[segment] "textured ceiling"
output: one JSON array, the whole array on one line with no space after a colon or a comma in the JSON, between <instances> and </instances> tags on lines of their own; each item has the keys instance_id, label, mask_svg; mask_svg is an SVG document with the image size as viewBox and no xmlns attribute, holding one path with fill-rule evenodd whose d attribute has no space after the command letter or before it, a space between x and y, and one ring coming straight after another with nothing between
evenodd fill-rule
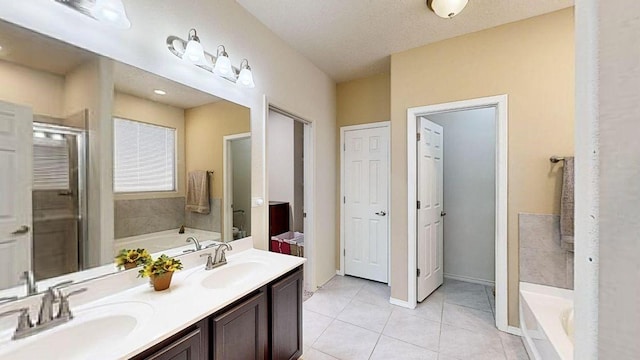
<instances>
[{"instance_id":1,"label":"textured ceiling","mask_svg":"<svg viewBox=\"0 0 640 360\"><path fill-rule=\"evenodd\" d=\"M19 64L25 67L63 76L87 61L98 58L96 54L73 46L58 40L45 36L0 20L0 61L6 61ZM115 62L114 69L114 85L116 90L150 100L185 109L199 106L221 100L214 96L125 64ZM152 90L161 89L167 92L165 96L156 95Z\"/></svg>"},{"instance_id":2,"label":"textured ceiling","mask_svg":"<svg viewBox=\"0 0 640 360\"><path fill-rule=\"evenodd\" d=\"M516 21L573 6L574 0L471 0L462 13L452 19L439 18L427 8L425 0L280 0L276 1L254 0L235 0L279 36L338 82L367 76L388 71L390 54L410 49L434 42Z\"/></svg>"}]
</instances>

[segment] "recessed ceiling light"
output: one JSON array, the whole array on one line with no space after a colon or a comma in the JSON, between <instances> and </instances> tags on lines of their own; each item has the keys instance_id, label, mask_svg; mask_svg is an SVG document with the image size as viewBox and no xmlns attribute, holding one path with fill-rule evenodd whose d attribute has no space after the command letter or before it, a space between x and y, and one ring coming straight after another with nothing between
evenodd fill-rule
<instances>
[{"instance_id":1,"label":"recessed ceiling light","mask_svg":"<svg viewBox=\"0 0 640 360\"><path fill-rule=\"evenodd\" d=\"M166 91L159 89L155 89L154 92L155 94L160 95L166 95Z\"/></svg>"}]
</instances>

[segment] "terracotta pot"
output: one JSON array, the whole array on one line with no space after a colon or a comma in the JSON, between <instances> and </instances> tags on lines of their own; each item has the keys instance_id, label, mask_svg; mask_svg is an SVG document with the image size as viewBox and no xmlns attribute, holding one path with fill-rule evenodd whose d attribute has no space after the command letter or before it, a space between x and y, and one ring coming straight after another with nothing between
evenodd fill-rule
<instances>
[{"instance_id":1,"label":"terracotta pot","mask_svg":"<svg viewBox=\"0 0 640 360\"><path fill-rule=\"evenodd\" d=\"M174 272L167 272L161 275L152 275L151 278L155 291L162 291L168 289L170 286L173 273Z\"/></svg>"},{"instance_id":2,"label":"terracotta pot","mask_svg":"<svg viewBox=\"0 0 640 360\"><path fill-rule=\"evenodd\" d=\"M125 263L124 265L124 269L127 270L133 269L137 267L137 264L135 263Z\"/></svg>"}]
</instances>

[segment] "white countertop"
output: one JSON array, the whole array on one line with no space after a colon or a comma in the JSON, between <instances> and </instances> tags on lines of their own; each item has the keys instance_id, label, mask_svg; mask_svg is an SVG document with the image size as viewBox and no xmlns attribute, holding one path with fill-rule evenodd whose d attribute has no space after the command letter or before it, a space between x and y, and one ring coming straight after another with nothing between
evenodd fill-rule
<instances>
[{"instance_id":1,"label":"white countertop","mask_svg":"<svg viewBox=\"0 0 640 360\"><path fill-rule=\"evenodd\" d=\"M82 321L83 314L103 312L111 306L127 306L134 303L136 310L142 303L146 309L144 319L124 341L120 340L116 343L103 343L93 346L85 343L81 358L110 359L128 359L159 343L195 323L215 313L257 289L267 284L304 263L306 259L253 249L249 249L226 256L229 263L211 271L204 271L204 265L200 265L175 273L170 289L157 293L146 283L79 306L74 306L73 297L71 301L71 308L76 318L68 323L25 339L14 341L10 339L12 331L5 329L0 334L0 359L8 358L18 348L28 348L30 344L43 340L51 333L72 327L76 321ZM267 264L263 271L253 272L251 276L232 288L210 289L203 287L200 283L204 278L214 273L243 262L256 262ZM55 344L62 349L74 348L83 338L65 339ZM34 358L47 358L57 349L49 349L47 354L29 353Z\"/></svg>"}]
</instances>

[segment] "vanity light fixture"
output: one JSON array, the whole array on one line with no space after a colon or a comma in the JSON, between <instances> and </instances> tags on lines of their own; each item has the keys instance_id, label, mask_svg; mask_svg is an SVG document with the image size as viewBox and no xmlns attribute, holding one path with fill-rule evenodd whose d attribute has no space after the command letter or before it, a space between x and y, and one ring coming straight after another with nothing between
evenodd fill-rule
<instances>
[{"instance_id":1,"label":"vanity light fixture","mask_svg":"<svg viewBox=\"0 0 640 360\"><path fill-rule=\"evenodd\" d=\"M127 16L125 8L122 0L53 0L56 2L66 6L78 12L119 29L128 29L131 27L131 23Z\"/></svg>"},{"instance_id":2,"label":"vanity light fixture","mask_svg":"<svg viewBox=\"0 0 640 360\"><path fill-rule=\"evenodd\" d=\"M450 19L457 15L465 8L468 3L468 0L427 0L427 4L439 17Z\"/></svg>"},{"instance_id":3,"label":"vanity light fixture","mask_svg":"<svg viewBox=\"0 0 640 360\"><path fill-rule=\"evenodd\" d=\"M206 64L204 50L197 35L197 32L194 28L189 31L188 41L182 58L187 61L194 64L198 65L202 65Z\"/></svg>"},{"instance_id":4,"label":"vanity light fixture","mask_svg":"<svg viewBox=\"0 0 640 360\"><path fill-rule=\"evenodd\" d=\"M217 51L216 60L214 68L214 73L222 77L228 77L232 75L233 71L230 60L227 53L225 48L223 45L219 45Z\"/></svg>"},{"instance_id":5,"label":"vanity light fixture","mask_svg":"<svg viewBox=\"0 0 640 360\"><path fill-rule=\"evenodd\" d=\"M237 84L239 87L248 88L254 88L255 86L250 66L247 59L243 59L240 66L241 69L238 77Z\"/></svg>"},{"instance_id":6,"label":"vanity light fixture","mask_svg":"<svg viewBox=\"0 0 640 360\"><path fill-rule=\"evenodd\" d=\"M243 59L239 69L233 66L224 46L222 45L218 46L215 56L205 51L202 46L199 38L195 29L189 31L188 41L172 35L167 37L166 44L170 52L177 57L193 64L203 69L234 83L241 88L254 88L255 86L251 68L247 59Z\"/></svg>"},{"instance_id":7,"label":"vanity light fixture","mask_svg":"<svg viewBox=\"0 0 640 360\"><path fill-rule=\"evenodd\" d=\"M159 89L155 89L154 92L155 94L160 95L162 96L167 94L166 91Z\"/></svg>"}]
</instances>

